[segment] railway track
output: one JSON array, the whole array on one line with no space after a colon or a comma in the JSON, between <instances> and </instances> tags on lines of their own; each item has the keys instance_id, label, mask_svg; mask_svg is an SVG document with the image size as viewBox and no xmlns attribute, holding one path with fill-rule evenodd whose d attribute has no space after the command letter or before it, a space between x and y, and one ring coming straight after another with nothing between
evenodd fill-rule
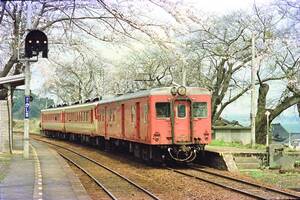
<instances>
[{"instance_id":1,"label":"railway track","mask_svg":"<svg viewBox=\"0 0 300 200\"><path fill-rule=\"evenodd\" d=\"M278 199L282 200L289 199L300 199L300 195L294 194L273 188L253 183L240 179L228 176L214 172L208 170L195 167L189 167L189 169L181 169L167 168L167 169L179 174L193 178L213 184L229 190L243 194L256 199Z\"/></svg>"},{"instance_id":2,"label":"railway track","mask_svg":"<svg viewBox=\"0 0 300 200\"><path fill-rule=\"evenodd\" d=\"M56 151L64 158L73 164L80 169L92 179L94 180L96 184L100 186L103 190L110 198L114 200L123 199L152 199L159 200L159 198L152 193L136 183L112 169L87 156L81 154L69 148L50 142L35 138L33 138L34 140L46 143L56 147Z\"/></svg>"}]
</instances>

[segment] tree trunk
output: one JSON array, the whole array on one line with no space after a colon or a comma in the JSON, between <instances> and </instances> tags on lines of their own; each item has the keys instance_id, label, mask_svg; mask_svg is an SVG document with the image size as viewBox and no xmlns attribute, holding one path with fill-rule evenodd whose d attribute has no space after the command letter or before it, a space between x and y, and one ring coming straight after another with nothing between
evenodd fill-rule
<instances>
[{"instance_id":1,"label":"tree trunk","mask_svg":"<svg viewBox=\"0 0 300 200\"><path fill-rule=\"evenodd\" d=\"M260 119L260 121L257 121L257 117L256 120L256 143L261 144L265 144L266 142L267 125L267 123L266 116Z\"/></svg>"},{"instance_id":2,"label":"tree trunk","mask_svg":"<svg viewBox=\"0 0 300 200\"><path fill-rule=\"evenodd\" d=\"M256 124L256 142L259 144L265 144L266 141L267 123L265 112L267 111L266 106L266 97L269 90L269 85L264 83L260 85L259 90L258 101L256 119L255 118ZM270 126L271 122L285 110L294 105L297 105L299 110L300 99L300 95L298 94L294 94L291 96L287 96L277 104L275 108L271 110L272 109L267 109L270 113L269 120L269 124Z\"/></svg>"},{"instance_id":3,"label":"tree trunk","mask_svg":"<svg viewBox=\"0 0 300 200\"><path fill-rule=\"evenodd\" d=\"M256 143L261 144L265 144L266 140L267 122L265 114L266 110L266 100L267 94L269 90L269 85L267 84L261 84L259 88L258 100L257 105L257 111L255 120L256 124Z\"/></svg>"}]
</instances>

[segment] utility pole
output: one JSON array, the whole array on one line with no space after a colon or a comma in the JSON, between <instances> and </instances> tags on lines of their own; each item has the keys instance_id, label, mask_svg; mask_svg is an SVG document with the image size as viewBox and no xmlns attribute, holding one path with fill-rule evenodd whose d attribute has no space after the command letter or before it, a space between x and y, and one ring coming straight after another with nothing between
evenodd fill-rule
<instances>
[{"instance_id":1,"label":"utility pole","mask_svg":"<svg viewBox=\"0 0 300 200\"><path fill-rule=\"evenodd\" d=\"M265 113L267 121L267 125L266 136L266 146L268 149L269 145L269 128L270 130L269 121L269 117L271 113L267 110Z\"/></svg>"},{"instance_id":2,"label":"utility pole","mask_svg":"<svg viewBox=\"0 0 300 200\"><path fill-rule=\"evenodd\" d=\"M23 157L26 159L30 158L29 157L29 121L30 101L30 81L31 77L30 70L30 62L28 61L26 61L25 66L25 105L24 124L24 136L23 141L24 139L23 148ZM27 8L27 30L30 31L31 27L31 20L32 14L31 1L28 1Z\"/></svg>"},{"instance_id":3,"label":"utility pole","mask_svg":"<svg viewBox=\"0 0 300 200\"><path fill-rule=\"evenodd\" d=\"M253 32L252 34L252 58L251 75L251 134L252 138L251 142L253 148L254 147L256 142L255 139L255 121L256 113L255 104L256 106L255 97L255 82L256 70L255 53L255 36Z\"/></svg>"},{"instance_id":4,"label":"utility pole","mask_svg":"<svg viewBox=\"0 0 300 200\"><path fill-rule=\"evenodd\" d=\"M8 109L9 113L8 111L9 125L9 149L11 155L13 152L13 140L12 121L13 120L12 113L12 88L10 84L8 84Z\"/></svg>"},{"instance_id":5,"label":"utility pole","mask_svg":"<svg viewBox=\"0 0 300 200\"><path fill-rule=\"evenodd\" d=\"M187 65L186 58L181 56L182 55L180 55L182 59L183 63L182 64L182 84L185 88L186 86L186 69Z\"/></svg>"},{"instance_id":6,"label":"utility pole","mask_svg":"<svg viewBox=\"0 0 300 200\"><path fill-rule=\"evenodd\" d=\"M186 87L186 67L187 66L183 65L183 70L182 68L183 74L182 85Z\"/></svg>"},{"instance_id":7,"label":"utility pole","mask_svg":"<svg viewBox=\"0 0 300 200\"><path fill-rule=\"evenodd\" d=\"M270 144L269 139L270 141L269 132L270 127L269 122L270 124L269 119L271 113L267 110L265 113L267 122L266 138L266 144L267 160L267 164L269 167L270 163Z\"/></svg>"}]
</instances>

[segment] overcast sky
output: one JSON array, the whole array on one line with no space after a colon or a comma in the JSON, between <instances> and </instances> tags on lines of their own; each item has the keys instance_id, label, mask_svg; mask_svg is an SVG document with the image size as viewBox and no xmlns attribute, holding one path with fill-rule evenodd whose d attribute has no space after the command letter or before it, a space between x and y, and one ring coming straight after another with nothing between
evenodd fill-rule
<instances>
[{"instance_id":1,"label":"overcast sky","mask_svg":"<svg viewBox=\"0 0 300 200\"><path fill-rule=\"evenodd\" d=\"M254 3L255 2L258 6L261 5L270 3L272 0L226 0L186 0L189 2L204 10L216 13L223 13L229 12L234 10L243 9L251 9Z\"/></svg>"}]
</instances>

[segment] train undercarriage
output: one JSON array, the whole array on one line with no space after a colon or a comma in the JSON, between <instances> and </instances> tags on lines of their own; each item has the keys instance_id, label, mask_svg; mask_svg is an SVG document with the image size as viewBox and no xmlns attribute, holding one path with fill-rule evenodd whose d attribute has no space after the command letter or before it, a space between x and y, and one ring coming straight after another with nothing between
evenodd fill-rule
<instances>
[{"instance_id":1,"label":"train undercarriage","mask_svg":"<svg viewBox=\"0 0 300 200\"><path fill-rule=\"evenodd\" d=\"M182 162L186 163L191 162L196 159L198 154L204 152L204 145L200 144L182 145L151 145L122 140L111 138L107 140L102 136L93 136L81 134L67 133L58 132L52 131L42 131L43 135L50 138L54 138L66 140L78 143L90 145L101 149L107 151L116 151L124 153L128 152L136 158L140 159L147 162L160 162L171 161Z\"/></svg>"}]
</instances>

